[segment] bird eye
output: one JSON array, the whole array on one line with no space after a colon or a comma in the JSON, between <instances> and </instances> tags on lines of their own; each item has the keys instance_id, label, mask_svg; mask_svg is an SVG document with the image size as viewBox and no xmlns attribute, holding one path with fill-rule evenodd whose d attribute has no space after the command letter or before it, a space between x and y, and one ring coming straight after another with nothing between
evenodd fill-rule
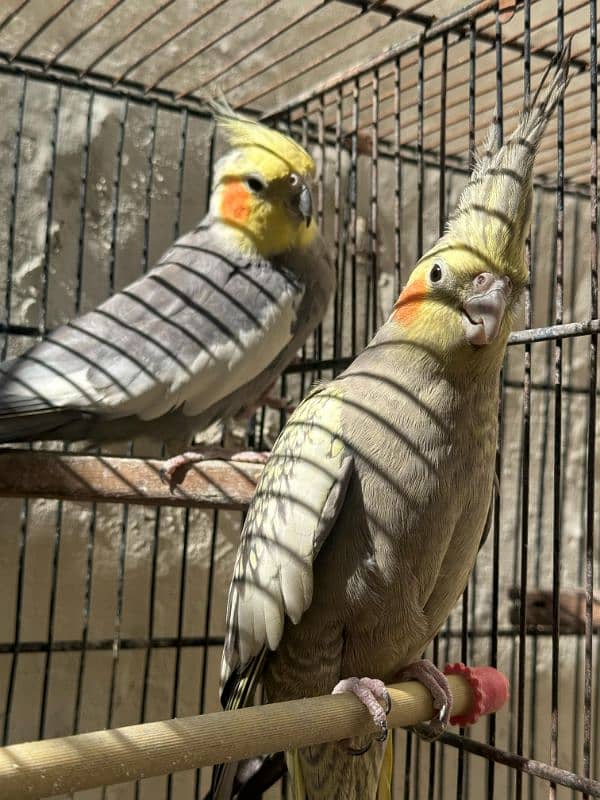
<instances>
[{"instance_id":1,"label":"bird eye","mask_svg":"<svg viewBox=\"0 0 600 800\"><path fill-rule=\"evenodd\" d=\"M265 189L265 184L261 180L255 176L251 176L246 179L247 186L250 190L256 193L260 192Z\"/></svg>"},{"instance_id":2,"label":"bird eye","mask_svg":"<svg viewBox=\"0 0 600 800\"><path fill-rule=\"evenodd\" d=\"M299 185L300 181L300 179L298 175L294 173L293 172L290 176L290 185L295 188Z\"/></svg>"},{"instance_id":3,"label":"bird eye","mask_svg":"<svg viewBox=\"0 0 600 800\"><path fill-rule=\"evenodd\" d=\"M442 278L443 272L442 274L442 269L440 264L436 262L433 266L430 272L430 280L433 284L439 282Z\"/></svg>"}]
</instances>

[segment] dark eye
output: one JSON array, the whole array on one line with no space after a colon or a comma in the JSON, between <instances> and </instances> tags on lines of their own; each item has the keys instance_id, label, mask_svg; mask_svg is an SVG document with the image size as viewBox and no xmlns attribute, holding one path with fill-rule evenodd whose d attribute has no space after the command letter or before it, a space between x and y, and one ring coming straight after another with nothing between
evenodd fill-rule
<instances>
[{"instance_id":1,"label":"dark eye","mask_svg":"<svg viewBox=\"0 0 600 800\"><path fill-rule=\"evenodd\" d=\"M432 268L430 272L430 280L433 284L439 282L442 278L443 272L442 274L442 269L439 263L435 263Z\"/></svg>"},{"instance_id":2,"label":"dark eye","mask_svg":"<svg viewBox=\"0 0 600 800\"><path fill-rule=\"evenodd\" d=\"M258 178L254 176L249 176L246 180L247 185L250 190L256 193L261 192L265 187L264 183Z\"/></svg>"}]
</instances>

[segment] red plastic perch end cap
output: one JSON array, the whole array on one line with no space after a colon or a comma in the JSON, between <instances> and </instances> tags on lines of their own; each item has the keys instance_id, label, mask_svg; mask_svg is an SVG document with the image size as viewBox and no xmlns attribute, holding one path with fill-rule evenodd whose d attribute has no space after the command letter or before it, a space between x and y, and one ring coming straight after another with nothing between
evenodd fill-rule
<instances>
[{"instance_id":1,"label":"red plastic perch end cap","mask_svg":"<svg viewBox=\"0 0 600 800\"><path fill-rule=\"evenodd\" d=\"M474 724L481 715L497 712L507 701L509 694L509 682L505 675L497 669L488 666L474 667L469 667L459 662L454 664L448 664L443 672L447 675L453 674L463 676L471 686L474 700L473 705L469 713L451 717L450 724L465 726Z\"/></svg>"}]
</instances>

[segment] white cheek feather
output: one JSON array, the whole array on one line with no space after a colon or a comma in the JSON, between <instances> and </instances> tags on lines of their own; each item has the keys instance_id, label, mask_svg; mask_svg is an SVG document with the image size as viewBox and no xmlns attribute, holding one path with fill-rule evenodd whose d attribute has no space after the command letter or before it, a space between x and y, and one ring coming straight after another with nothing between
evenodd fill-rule
<instances>
[{"instance_id":1,"label":"white cheek feather","mask_svg":"<svg viewBox=\"0 0 600 800\"><path fill-rule=\"evenodd\" d=\"M215 348L210 357L204 353L190 366L194 377L180 388L173 387L173 393L169 393L170 407L182 405L184 414L191 416L197 415L216 402L252 380L268 366L291 340L296 320L296 312L304 294L290 289L281 295L277 304L266 308L259 318L261 327L241 332L237 341L230 340ZM152 416L158 415L156 409L152 407Z\"/></svg>"}]
</instances>

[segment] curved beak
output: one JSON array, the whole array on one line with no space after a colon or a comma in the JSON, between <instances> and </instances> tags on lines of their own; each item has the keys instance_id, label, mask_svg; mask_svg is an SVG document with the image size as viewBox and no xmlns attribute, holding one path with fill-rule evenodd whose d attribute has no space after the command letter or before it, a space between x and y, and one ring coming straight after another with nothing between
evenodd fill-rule
<instances>
[{"instance_id":1,"label":"curved beak","mask_svg":"<svg viewBox=\"0 0 600 800\"><path fill-rule=\"evenodd\" d=\"M467 340L474 346L483 346L488 344L496 338L500 330L506 307L506 304L512 288L509 277L499 277L490 273L482 273L473 280L473 294L463 302L462 321Z\"/></svg>"},{"instance_id":2,"label":"curved beak","mask_svg":"<svg viewBox=\"0 0 600 800\"><path fill-rule=\"evenodd\" d=\"M309 226L312 218L312 196L309 187L305 184L303 184L300 190L298 202L298 208L300 213L304 219L307 227Z\"/></svg>"}]
</instances>

